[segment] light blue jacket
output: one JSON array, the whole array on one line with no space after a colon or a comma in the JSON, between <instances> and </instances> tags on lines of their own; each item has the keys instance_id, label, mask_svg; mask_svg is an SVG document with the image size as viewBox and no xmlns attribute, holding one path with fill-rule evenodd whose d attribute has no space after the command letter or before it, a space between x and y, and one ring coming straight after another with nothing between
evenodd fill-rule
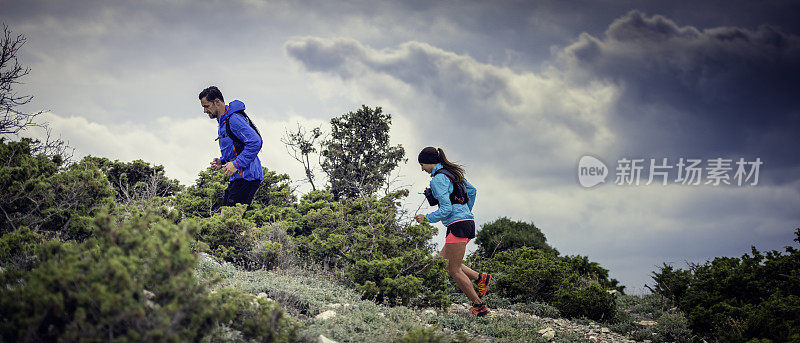
<instances>
[{"instance_id":1,"label":"light blue jacket","mask_svg":"<svg viewBox=\"0 0 800 343\"><path fill-rule=\"evenodd\" d=\"M237 179L244 179L249 181L256 180L263 180L263 170L259 159L257 155L260 150L262 143L261 138L241 114L234 113L245 109L244 103L238 100L233 100L226 108L225 114L218 118L218 137L223 137L218 140L221 153L220 161L232 161L237 168L237 172L230 177L228 181L233 181ZM245 144L243 151L236 153L234 147L233 140L227 136L225 121L229 121L231 132Z\"/></svg>"},{"instance_id":2,"label":"light blue jacket","mask_svg":"<svg viewBox=\"0 0 800 343\"><path fill-rule=\"evenodd\" d=\"M466 219L475 219L471 211L474 205L477 193L477 189L465 180L466 189L469 199L467 204L452 204L450 200L450 195L453 191L453 184L447 176L441 173L437 175L434 173L443 168L442 164L437 164L432 170L431 174L432 178L430 185L433 195L439 202L439 206L437 210L426 215L429 222L433 223L441 221L446 226L455 221Z\"/></svg>"}]
</instances>

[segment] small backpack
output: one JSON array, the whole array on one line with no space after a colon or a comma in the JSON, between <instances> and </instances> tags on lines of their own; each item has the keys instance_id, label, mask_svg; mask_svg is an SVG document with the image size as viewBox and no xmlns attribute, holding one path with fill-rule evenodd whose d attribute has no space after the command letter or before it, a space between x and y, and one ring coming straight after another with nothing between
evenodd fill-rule
<instances>
[{"instance_id":1,"label":"small backpack","mask_svg":"<svg viewBox=\"0 0 800 343\"><path fill-rule=\"evenodd\" d=\"M234 135L230 128L229 121L230 117L225 120L226 135L219 138L227 137L226 136L231 138L233 142L235 155L237 156L243 151L244 147L244 142ZM234 114L238 113L242 115L253 129L262 139L259 151L263 145L263 139L259 131L254 124L246 114L243 110L232 113Z\"/></svg>"},{"instance_id":2,"label":"small backpack","mask_svg":"<svg viewBox=\"0 0 800 343\"><path fill-rule=\"evenodd\" d=\"M463 181L457 183L453 181L457 178L448 169L442 168L437 171L434 176L440 173L444 174L453 184L453 191L450 195L450 200L452 204L464 204L468 203L469 199L466 189L466 185ZM430 188L426 188L424 192L429 204L432 206L438 205L439 204L438 200L434 197Z\"/></svg>"}]
</instances>

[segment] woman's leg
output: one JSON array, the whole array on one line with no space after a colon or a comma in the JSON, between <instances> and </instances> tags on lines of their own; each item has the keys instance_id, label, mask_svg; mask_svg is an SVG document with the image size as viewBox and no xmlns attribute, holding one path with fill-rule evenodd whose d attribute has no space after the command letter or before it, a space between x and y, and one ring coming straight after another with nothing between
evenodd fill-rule
<instances>
[{"instance_id":1,"label":"woman's leg","mask_svg":"<svg viewBox=\"0 0 800 343\"><path fill-rule=\"evenodd\" d=\"M447 272L453 278L457 285L473 304L477 304L481 302L471 283L470 279L464 271L464 268L471 270L462 264L463 259L465 252L466 242L462 243L446 243L440 254L443 257L448 260Z\"/></svg>"},{"instance_id":2,"label":"woman's leg","mask_svg":"<svg viewBox=\"0 0 800 343\"><path fill-rule=\"evenodd\" d=\"M462 263L461 265L461 269L467 276L470 280L477 280L479 277L479 273L473 270Z\"/></svg>"}]
</instances>

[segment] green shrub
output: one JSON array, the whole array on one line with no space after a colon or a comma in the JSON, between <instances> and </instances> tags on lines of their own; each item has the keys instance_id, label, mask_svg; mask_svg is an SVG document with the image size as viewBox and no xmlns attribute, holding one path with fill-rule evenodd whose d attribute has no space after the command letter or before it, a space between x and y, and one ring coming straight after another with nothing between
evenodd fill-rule
<instances>
[{"instance_id":1,"label":"green shrub","mask_svg":"<svg viewBox=\"0 0 800 343\"><path fill-rule=\"evenodd\" d=\"M751 254L744 254L740 258L718 257L702 265L695 265L685 271L677 271L666 265L653 274L655 285L652 290L676 299L678 307L685 313L692 331L699 335L723 341L745 341L753 339L767 339L775 341L787 341L800 337L800 294L800 250L787 245L784 253L773 251L762 253L753 246ZM795 231L795 241L800 243L800 228Z\"/></svg>"},{"instance_id":2,"label":"green shrub","mask_svg":"<svg viewBox=\"0 0 800 343\"><path fill-rule=\"evenodd\" d=\"M41 235L24 226L16 230L4 233L0 237L0 267L9 268L13 268L21 270L27 270L33 267L35 261L34 248L41 238Z\"/></svg>"},{"instance_id":3,"label":"green shrub","mask_svg":"<svg viewBox=\"0 0 800 343\"><path fill-rule=\"evenodd\" d=\"M614 295L610 294L598 284L596 282L590 281L588 285L581 285L580 278L574 275L563 280L553 296L553 305L557 307L562 314L568 317L585 317L596 320L609 320L615 317L616 311Z\"/></svg>"},{"instance_id":4,"label":"green shrub","mask_svg":"<svg viewBox=\"0 0 800 343\"><path fill-rule=\"evenodd\" d=\"M625 286L619 285L619 281L613 278L609 279L609 270L602 267L596 262L590 261L587 256L576 255L574 256L565 256L561 258L569 265L569 269L583 277L594 280L600 284L603 288L616 290L620 293L624 293Z\"/></svg>"},{"instance_id":5,"label":"green shrub","mask_svg":"<svg viewBox=\"0 0 800 343\"><path fill-rule=\"evenodd\" d=\"M506 217L502 217L492 222L483 225L476 235L475 242L478 246L477 255L486 258L492 258L498 253L504 251L524 247L528 247L545 252L558 255L558 251L547 244L545 235L533 223L529 223L518 221L513 221Z\"/></svg>"},{"instance_id":6,"label":"green shrub","mask_svg":"<svg viewBox=\"0 0 800 343\"><path fill-rule=\"evenodd\" d=\"M483 262L482 266L494 273L497 278L494 289L502 296L519 301L545 302L550 303L558 309L563 316L574 317L583 316L594 319L611 319L615 315L616 309L614 297L602 286L595 279L581 275L569 261L552 253L542 252L531 247L523 247L515 249L503 251L495 255L493 259Z\"/></svg>"},{"instance_id":7,"label":"green shrub","mask_svg":"<svg viewBox=\"0 0 800 343\"><path fill-rule=\"evenodd\" d=\"M113 339L153 341L160 340L195 340L212 327L221 316L210 304L203 286L192 277L192 269L197 260L189 249L188 227L183 228L151 215L136 217L121 223L110 216L100 214L92 225L96 236L81 243L46 242L38 247L36 254L41 261L33 270L24 274L0 274L0 333L4 341L104 340Z\"/></svg>"},{"instance_id":8,"label":"green shrub","mask_svg":"<svg viewBox=\"0 0 800 343\"><path fill-rule=\"evenodd\" d=\"M655 283L653 287L645 285L652 293L657 294L672 301L673 304L679 304L688 290L689 282L691 278L691 272L687 270L676 269L665 263L659 268L659 271L653 271L651 277Z\"/></svg>"},{"instance_id":9,"label":"green shrub","mask_svg":"<svg viewBox=\"0 0 800 343\"><path fill-rule=\"evenodd\" d=\"M8 232L18 227L26 226L41 233L47 232L49 236L56 236L68 239L84 239L91 235L89 224L93 215L100 209L112 203L114 194L113 188L97 166L88 159L65 167L63 159L59 156L34 155L31 147L39 142L27 139L16 142L10 142L0 139L0 189L4 189L0 196L0 206L3 210L4 220L0 221L0 233Z\"/></svg>"},{"instance_id":10,"label":"green shrub","mask_svg":"<svg viewBox=\"0 0 800 343\"><path fill-rule=\"evenodd\" d=\"M225 189L229 186L229 178L220 170L207 169L199 173L194 185L188 187L174 197L175 207L186 217L198 217L207 218L211 217L221 209ZM269 222L286 219L277 215L283 213L285 209L290 209L295 198L289 185L290 181L288 175L275 173L262 166L264 177L254 197L251 207L261 212L267 209L267 213L262 213L247 218L255 221L259 226Z\"/></svg>"},{"instance_id":11,"label":"green shrub","mask_svg":"<svg viewBox=\"0 0 800 343\"><path fill-rule=\"evenodd\" d=\"M97 166L100 171L104 174L116 192L116 197L117 201L123 203L138 200L144 200L151 199L155 197L168 197L181 190L182 187L177 180L171 180L166 177L164 167L160 165L151 166L150 163L140 160L135 160L131 162L110 161L108 158L87 156L84 161L90 162Z\"/></svg>"},{"instance_id":12,"label":"green shrub","mask_svg":"<svg viewBox=\"0 0 800 343\"><path fill-rule=\"evenodd\" d=\"M184 220L189 225L199 227L195 237L208 245L210 254L219 259L228 261L244 268L253 269L263 267L250 259L259 233L252 222L242 217L247 207L243 203L233 207L223 207L220 212L209 218L191 218Z\"/></svg>"},{"instance_id":13,"label":"green shrub","mask_svg":"<svg viewBox=\"0 0 800 343\"><path fill-rule=\"evenodd\" d=\"M208 168L199 173L194 185L189 186L183 191L177 194L174 199L176 208L186 217L196 217L209 218L221 208L224 192L228 185L228 179L222 172Z\"/></svg>"},{"instance_id":14,"label":"green shrub","mask_svg":"<svg viewBox=\"0 0 800 343\"><path fill-rule=\"evenodd\" d=\"M569 275L568 265L556 256L552 254L540 253L535 249L528 246L516 249L503 251L497 254L488 264L488 268L496 274L497 280L495 286L499 293L505 297L525 299L532 301L550 301L561 281Z\"/></svg>"},{"instance_id":15,"label":"green shrub","mask_svg":"<svg viewBox=\"0 0 800 343\"><path fill-rule=\"evenodd\" d=\"M436 306L443 307L449 305L446 292L449 285L444 260L436 255L428 242L436 230L428 224L422 224L406 226L398 224L397 213L400 206L399 198L409 195L407 191L392 193L380 199L372 197L366 198L348 199L341 203L333 202L331 193L318 191L304 196L298 206L298 212L303 214L294 232L297 236L300 252L326 267L339 271L338 275L343 280L355 285L364 298L391 304Z\"/></svg>"},{"instance_id":16,"label":"green shrub","mask_svg":"<svg viewBox=\"0 0 800 343\"><path fill-rule=\"evenodd\" d=\"M437 333L435 329L416 329L408 332L403 336L399 338L394 341L396 343L448 343L449 339L445 335Z\"/></svg>"},{"instance_id":17,"label":"green shrub","mask_svg":"<svg viewBox=\"0 0 800 343\"><path fill-rule=\"evenodd\" d=\"M671 313L666 313L657 319L657 324L654 328L655 332L665 339L666 341L675 342L690 342L692 338L691 331L688 326L688 322L685 316L681 313L669 314Z\"/></svg>"},{"instance_id":18,"label":"green shrub","mask_svg":"<svg viewBox=\"0 0 800 343\"><path fill-rule=\"evenodd\" d=\"M295 342L300 326L293 320L285 316L278 303L253 296L234 289L224 288L213 294L212 299L222 313L222 323L229 323L230 328L241 332L244 338L268 342Z\"/></svg>"}]
</instances>

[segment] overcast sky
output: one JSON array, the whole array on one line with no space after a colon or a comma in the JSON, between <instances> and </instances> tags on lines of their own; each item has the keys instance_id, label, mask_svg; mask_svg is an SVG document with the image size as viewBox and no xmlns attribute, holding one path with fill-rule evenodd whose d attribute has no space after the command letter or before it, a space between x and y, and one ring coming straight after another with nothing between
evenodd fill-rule
<instances>
[{"instance_id":1,"label":"overcast sky","mask_svg":"<svg viewBox=\"0 0 800 343\"><path fill-rule=\"evenodd\" d=\"M443 147L449 158L466 166L468 180L480 190L474 211L479 225L503 216L536 224L561 253L586 255L600 263L634 292L641 292L651 273L662 261L680 267L719 256L740 256L753 245L762 250L779 249L792 243L793 229L800 226L800 155L797 151L800 131L800 5L793 1L702 1L257 1L0 1L0 20L27 39L20 61L32 70L16 91L36 96L25 110L43 111L55 134L68 141L80 157L88 154L126 161L140 159L165 166L168 176L188 186L217 154L216 123L203 114L196 94L208 85L219 85L227 101L241 99L265 137L260 157L266 167L302 180L302 167L289 157L279 139L285 130L298 126L328 128L329 119L365 105L379 106L392 115L392 141L405 147L410 163L399 168L400 182L412 190L406 206L415 211L430 178L419 170L415 155L425 146ZM595 156L607 166L606 182L587 189L579 185L578 162L583 155ZM644 159L641 184L619 185L615 181L623 159ZM701 159L701 185L676 183L679 159ZM731 160L731 169L723 169L732 185L706 184L713 159ZM734 178L738 161L761 162L758 175L739 186ZM666 187L657 180L646 186L651 158L671 166Z\"/></svg>"}]
</instances>

